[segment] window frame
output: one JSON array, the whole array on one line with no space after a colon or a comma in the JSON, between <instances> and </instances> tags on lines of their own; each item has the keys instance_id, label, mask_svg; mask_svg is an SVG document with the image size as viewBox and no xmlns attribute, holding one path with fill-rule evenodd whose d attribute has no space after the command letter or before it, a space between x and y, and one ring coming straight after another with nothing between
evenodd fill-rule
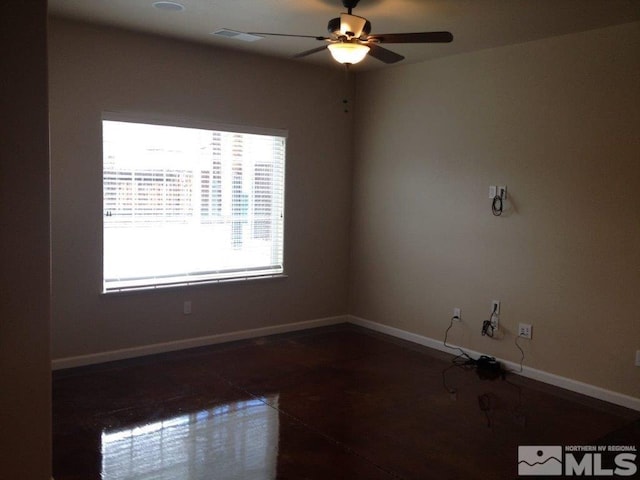
<instances>
[{"instance_id":1,"label":"window frame","mask_svg":"<svg viewBox=\"0 0 640 480\"><path fill-rule=\"evenodd\" d=\"M108 295L140 291L156 290L224 283L233 283L280 278L287 278L285 257L286 257L285 233L286 215L285 209L286 201L286 176L288 132L286 129L261 127L233 124L185 117L104 111L101 116L100 123L100 131L102 160L101 187L102 218L101 241L101 294ZM281 237L279 241L281 248L280 270L264 273L264 268L250 267L242 269L220 269L214 272L208 272L189 276L178 281L157 282L153 280L163 276L152 276L146 277L149 281L131 285L108 286L105 276L105 155L103 126L105 121L121 122L183 128L198 129L220 132L278 137L283 138L281 169L281 221ZM170 278L184 275L177 273ZM238 275L229 275L229 272L236 272ZM259 273L251 274L252 269Z\"/></svg>"}]
</instances>

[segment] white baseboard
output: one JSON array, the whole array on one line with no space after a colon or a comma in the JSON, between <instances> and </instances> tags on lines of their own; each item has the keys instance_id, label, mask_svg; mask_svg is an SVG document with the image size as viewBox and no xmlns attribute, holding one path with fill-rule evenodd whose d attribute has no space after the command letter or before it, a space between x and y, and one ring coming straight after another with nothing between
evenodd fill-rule
<instances>
[{"instance_id":1,"label":"white baseboard","mask_svg":"<svg viewBox=\"0 0 640 480\"><path fill-rule=\"evenodd\" d=\"M247 339L302 330L348 322L348 316L336 316L312 320L245 330L187 339L115 350L91 354L56 359L52 360L52 369L56 370L84 366L112 361L138 357L155 354Z\"/></svg>"},{"instance_id":2,"label":"white baseboard","mask_svg":"<svg viewBox=\"0 0 640 480\"><path fill-rule=\"evenodd\" d=\"M444 346L442 341L351 315L344 315L299 322L238 331L155 344L58 359L52 360L52 369L57 370L83 366L185 349L302 330L342 323L349 323L451 354L452 350ZM561 376L524 366L522 372L517 374L614 404L640 411L640 399ZM519 369L519 364L501 359L497 359L511 370ZM464 348L466 352L475 357L484 354Z\"/></svg>"},{"instance_id":3,"label":"white baseboard","mask_svg":"<svg viewBox=\"0 0 640 480\"><path fill-rule=\"evenodd\" d=\"M536 380L614 404L635 410L640 411L640 398L634 397L550 373L529 367L523 366L522 372L515 372L522 376ZM452 353L452 349L445 347L442 340L438 340L354 316L349 314L347 322L382 333L448 353ZM520 365L514 362L498 359L503 365L512 370L518 370ZM465 348L466 352L473 356L479 356L484 354Z\"/></svg>"}]
</instances>

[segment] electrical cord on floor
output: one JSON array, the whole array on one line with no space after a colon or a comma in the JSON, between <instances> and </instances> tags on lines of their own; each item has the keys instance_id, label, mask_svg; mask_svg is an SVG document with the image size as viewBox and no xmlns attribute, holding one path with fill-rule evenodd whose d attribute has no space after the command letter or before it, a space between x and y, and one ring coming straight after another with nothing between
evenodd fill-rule
<instances>
[{"instance_id":1,"label":"electrical cord on floor","mask_svg":"<svg viewBox=\"0 0 640 480\"><path fill-rule=\"evenodd\" d=\"M523 364L525 356L524 350L521 347L518 342L519 337L521 336L517 335L515 337L515 343L516 347L520 350L521 354L521 357L518 371L513 370L513 372L518 373L522 373L523 369Z\"/></svg>"},{"instance_id":2,"label":"electrical cord on floor","mask_svg":"<svg viewBox=\"0 0 640 480\"><path fill-rule=\"evenodd\" d=\"M482 356L476 360L469 356L463 349L447 344L448 334L452 327L455 320L459 320L459 317L454 315L451 319L450 323L446 330L443 343L446 347L461 352L452 360L452 364L442 370L442 385L453 400L457 400L457 390L447 384L447 373L455 367L465 370L476 370L481 380L493 380L500 378L517 391L517 404L512 410L514 421L519 425L524 427L527 422L527 416L522 410L522 387L508 380L505 375L509 373L522 373L525 353L518 342L519 336L515 336L515 345L522 352L518 370L505 371L493 357ZM495 395L487 393L478 396L479 407L485 416L487 423L487 428L492 428L492 414L495 409ZM489 319L483 322L483 335L493 336L492 320L497 310L497 305L494 306ZM485 331L485 324L489 324Z\"/></svg>"},{"instance_id":3,"label":"electrical cord on floor","mask_svg":"<svg viewBox=\"0 0 640 480\"><path fill-rule=\"evenodd\" d=\"M469 356L463 349L453 346L447 344L448 334L453 325L454 321L461 318L454 314L451 319L450 323L447 329L446 329L443 343L445 347L461 352L452 361L452 365L451 365L442 370L442 382L444 389L451 395L456 395L456 390L448 386L446 380L446 374L451 368L456 367L467 369L471 369L475 368L476 363L474 359Z\"/></svg>"},{"instance_id":4,"label":"electrical cord on floor","mask_svg":"<svg viewBox=\"0 0 640 480\"><path fill-rule=\"evenodd\" d=\"M450 395L454 396L457 392L455 388L451 388L447 385L446 378L446 373L452 368L457 366L459 365L453 364L443 369L442 374L442 383L443 387ZM455 399L455 396L451 398Z\"/></svg>"},{"instance_id":5,"label":"electrical cord on floor","mask_svg":"<svg viewBox=\"0 0 640 480\"><path fill-rule=\"evenodd\" d=\"M480 410L484 413L487 421L487 428L491 428L492 424L491 413L495 408L494 404L496 403L495 398L494 400L495 395L490 393L486 393L478 396L478 401Z\"/></svg>"},{"instance_id":6,"label":"electrical cord on floor","mask_svg":"<svg viewBox=\"0 0 640 480\"><path fill-rule=\"evenodd\" d=\"M527 422L527 417L526 413L523 409L522 388L521 386L517 384L512 382L508 377L504 382L517 390L517 403L515 407L511 411L514 420L520 427L525 427Z\"/></svg>"},{"instance_id":7,"label":"electrical cord on floor","mask_svg":"<svg viewBox=\"0 0 640 480\"><path fill-rule=\"evenodd\" d=\"M472 370L476 368L476 361L470 357L464 360L460 360L464 355L459 355L453 359L452 364L445 368L442 372L442 384L445 390L451 395L455 395L458 391L454 388L449 387L446 380L446 375L448 371L455 367L465 370ZM455 396L453 399L455 400Z\"/></svg>"},{"instance_id":8,"label":"electrical cord on floor","mask_svg":"<svg viewBox=\"0 0 640 480\"><path fill-rule=\"evenodd\" d=\"M457 361L455 360L461 357L464 357L469 360L473 360L465 351L458 347L452 346L447 344L447 340L448 334L453 325L454 320L459 320L460 318L456 315L454 315L451 319L450 324L446 330L445 332L444 341L443 343L445 347L457 350L462 353L455 358L454 359L454 363Z\"/></svg>"}]
</instances>

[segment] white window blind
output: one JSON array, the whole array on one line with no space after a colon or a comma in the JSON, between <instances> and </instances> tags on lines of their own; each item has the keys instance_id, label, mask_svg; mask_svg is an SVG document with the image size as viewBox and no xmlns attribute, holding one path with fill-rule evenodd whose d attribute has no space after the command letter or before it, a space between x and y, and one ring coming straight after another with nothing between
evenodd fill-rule
<instances>
[{"instance_id":1,"label":"white window blind","mask_svg":"<svg viewBox=\"0 0 640 480\"><path fill-rule=\"evenodd\" d=\"M105 118L103 122L104 292L274 275L283 274L284 180L286 136L281 132L274 134L140 123Z\"/></svg>"}]
</instances>

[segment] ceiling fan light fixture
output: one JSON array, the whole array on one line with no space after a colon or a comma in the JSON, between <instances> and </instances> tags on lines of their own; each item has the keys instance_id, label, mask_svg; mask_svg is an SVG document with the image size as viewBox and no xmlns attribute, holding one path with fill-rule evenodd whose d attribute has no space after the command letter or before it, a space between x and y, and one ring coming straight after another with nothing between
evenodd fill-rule
<instances>
[{"instance_id":1,"label":"ceiling fan light fixture","mask_svg":"<svg viewBox=\"0 0 640 480\"><path fill-rule=\"evenodd\" d=\"M366 56L370 49L368 46L358 43L339 42L328 45L328 48L333 58L338 62L344 64L356 64L363 60Z\"/></svg>"},{"instance_id":2,"label":"ceiling fan light fixture","mask_svg":"<svg viewBox=\"0 0 640 480\"><path fill-rule=\"evenodd\" d=\"M346 36L357 38L361 36L365 27L367 21L365 18L345 13L342 13L340 17L340 29L341 35Z\"/></svg>"}]
</instances>

